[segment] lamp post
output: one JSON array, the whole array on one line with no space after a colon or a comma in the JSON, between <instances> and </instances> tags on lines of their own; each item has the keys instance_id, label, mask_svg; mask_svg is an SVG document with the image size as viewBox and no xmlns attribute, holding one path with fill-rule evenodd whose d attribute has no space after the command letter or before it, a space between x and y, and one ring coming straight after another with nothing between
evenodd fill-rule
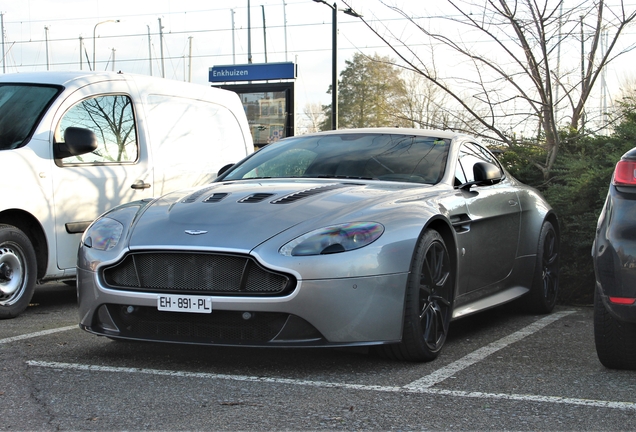
<instances>
[{"instance_id":1,"label":"lamp post","mask_svg":"<svg viewBox=\"0 0 636 432\"><path fill-rule=\"evenodd\" d=\"M315 2L324 4L332 9L332 105L331 103L332 111L332 116L331 120L332 130L338 130L338 83L337 60L337 35L338 31L337 26L337 12L340 10L349 15L356 17L363 17L350 8L344 9L338 9L337 4L334 2L332 6L324 0L312 0Z\"/></svg>"},{"instance_id":2,"label":"lamp post","mask_svg":"<svg viewBox=\"0 0 636 432\"><path fill-rule=\"evenodd\" d=\"M338 87L337 64L337 13L338 9L335 1L333 5L331 5L324 0L312 0L315 2L324 4L332 9L332 101L331 108L332 106L331 120L332 130L338 130Z\"/></svg>"},{"instance_id":3,"label":"lamp post","mask_svg":"<svg viewBox=\"0 0 636 432\"><path fill-rule=\"evenodd\" d=\"M92 70L95 71L96 69L96 31L97 27L101 24L112 22L120 22L119 18L116 20L108 20L100 22L99 22L94 26L93 37L93 61Z\"/></svg>"}]
</instances>

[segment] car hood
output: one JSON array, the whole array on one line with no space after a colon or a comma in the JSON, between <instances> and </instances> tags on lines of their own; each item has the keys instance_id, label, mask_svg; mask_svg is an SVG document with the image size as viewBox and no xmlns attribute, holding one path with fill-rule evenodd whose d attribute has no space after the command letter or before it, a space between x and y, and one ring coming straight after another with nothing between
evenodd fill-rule
<instances>
[{"instance_id":1,"label":"car hood","mask_svg":"<svg viewBox=\"0 0 636 432\"><path fill-rule=\"evenodd\" d=\"M216 183L197 189L172 193L158 199L148 206L138 219L129 240L130 249L145 248L215 248L233 251L248 251L278 234L296 226L306 231L295 234L300 235L307 231L334 223L367 220L374 221L374 212L369 209L379 205L386 205L387 200L394 200L402 195L399 191L430 189L427 185L412 185L385 182L373 184L325 181L286 181L265 180Z\"/></svg>"}]
</instances>

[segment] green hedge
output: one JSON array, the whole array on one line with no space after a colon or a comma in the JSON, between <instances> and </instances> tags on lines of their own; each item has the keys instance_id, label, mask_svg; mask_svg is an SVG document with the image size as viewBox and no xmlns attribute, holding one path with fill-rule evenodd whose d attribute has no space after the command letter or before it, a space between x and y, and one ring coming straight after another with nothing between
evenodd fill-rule
<instances>
[{"instance_id":1,"label":"green hedge","mask_svg":"<svg viewBox=\"0 0 636 432\"><path fill-rule=\"evenodd\" d=\"M517 145L507 149L500 157L502 162L517 179L539 189L555 210L559 218L561 233L560 278L560 288L559 303L564 304L592 304L594 288L594 276L591 251L596 229L597 220L604 204L612 174L616 163L625 152L636 146L636 116L633 104L626 102L623 106L624 118L610 136L578 137L574 136L564 137L556 162L550 174L549 180L545 181L542 173L534 163L545 161L546 155L542 147L529 145Z\"/></svg>"}]
</instances>

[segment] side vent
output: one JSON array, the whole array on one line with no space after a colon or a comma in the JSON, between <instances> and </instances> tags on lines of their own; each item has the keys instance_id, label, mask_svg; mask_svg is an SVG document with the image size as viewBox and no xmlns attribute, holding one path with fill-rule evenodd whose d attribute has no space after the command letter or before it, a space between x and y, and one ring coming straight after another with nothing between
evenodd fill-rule
<instances>
[{"instance_id":1,"label":"side vent","mask_svg":"<svg viewBox=\"0 0 636 432\"><path fill-rule=\"evenodd\" d=\"M203 200L203 202L208 203L214 203L218 202L222 200L230 194L228 193L214 193L214 194Z\"/></svg>"},{"instance_id":2,"label":"side vent","mask_svg":"<svg viewBox=\"0 0 636 432\"><path fill-rule=\"evenodd\" d=\"M271 193L256 193L251 195L250 195L239 200L238 202L241 203L257 203L267 199L275 195Z\"/></svg>"},{"instance_id":3,"label":"side vent","mask_svg":"<svg viewBox=\"0 0 636 432\"><path fill-rule=\"evenodd\" d=\"M321 186L304 190L292 193L275 200L270 203L274 204L285 204L292 203L305 198L322 193L350 186L356 185L358 184L331 184L333 185Z\"/></svg>"}]
</instances>

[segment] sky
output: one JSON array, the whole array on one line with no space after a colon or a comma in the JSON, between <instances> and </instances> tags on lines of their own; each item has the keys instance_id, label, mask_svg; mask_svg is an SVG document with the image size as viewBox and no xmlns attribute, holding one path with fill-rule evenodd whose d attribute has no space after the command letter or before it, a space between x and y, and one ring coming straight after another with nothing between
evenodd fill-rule
<instances>
[{"instance_id":1,"label":"sky","mask_svg":"<svg viewBox=\"0 0 636 432\"><path fill-rule=\"evenodd\" d=\"M80 36L84 44L83 68L88 70L87 59L92 62L94 42L97 70L112 70L114 54L114 69L132 73L150 74L161 76L162 67L161 54L163 49L163 68L166 79L188 80L191 72L191 82L208 85L208 69L213 66L248 63L248 39L251 39L252 63L293 61L298 67L298 77L296 82L297 108L306 102L331 103L327 91L331 83L332 27L332 9L326 5L307 0L227 0L223 1L173 0L132 1L114 0L1 0L0 5L5 29L5 73L41 70L59 70L80 69ZM340 12L338 16L339 36L338 40L339 72L345 67L345 61L360 49L371 53L387 49L357 19ZM248 38L248 3L250 4L251 38ZM163 27L163 45L159 37L159 19ZM375 9L387 9L375 1ZM265 40L263 29L263 11L265 16ZM152 50L152 67L148 59Z\"/></svg>"},{"instance_id":2,"label":"sky","mask_svg":"<svg viewBox=\"0 0 636 432\"><path fill-rule=\"evenodd\" d=\"M248 63L248 44L251 48L253 63L293 61L299 69L296 84L296 113L301 112L306 103L330 104L332 98L327 92L331 83L332 29L332 7L310 0L61 0L0 0L4 34L4 73L42 70L68 70L81 68L86 69L95 55L97 70L115 70L143 74L162 75L162 69L166 78L185 80L208 85L208 70L213 66ZM382 41L359 20L340 11L338 15L338 72L342 71L346 62L356 52L394 56ZM387 26L393 33L409 43L416 50L427 43L408 26L407 20L398 16L379 0L348 0L348 4L367 20L379 26ZM430 9L444 3L425 0L385 0L414 15L441 13ZM632 70L635 53L616 63L608 72L614 94ZM437 63L457 67L456 58L436 58ZM338 9L347 8L342 0L337 0ZM251 32L248 32L248 3L250 12ZM628 34L629 38L636 39L633 27ZM161 22L163 40L159 40ZM83 43L83 53L80 49L80 37ZM632 10L636 4L627 4Z\"/></svg>"}]
</instances>

